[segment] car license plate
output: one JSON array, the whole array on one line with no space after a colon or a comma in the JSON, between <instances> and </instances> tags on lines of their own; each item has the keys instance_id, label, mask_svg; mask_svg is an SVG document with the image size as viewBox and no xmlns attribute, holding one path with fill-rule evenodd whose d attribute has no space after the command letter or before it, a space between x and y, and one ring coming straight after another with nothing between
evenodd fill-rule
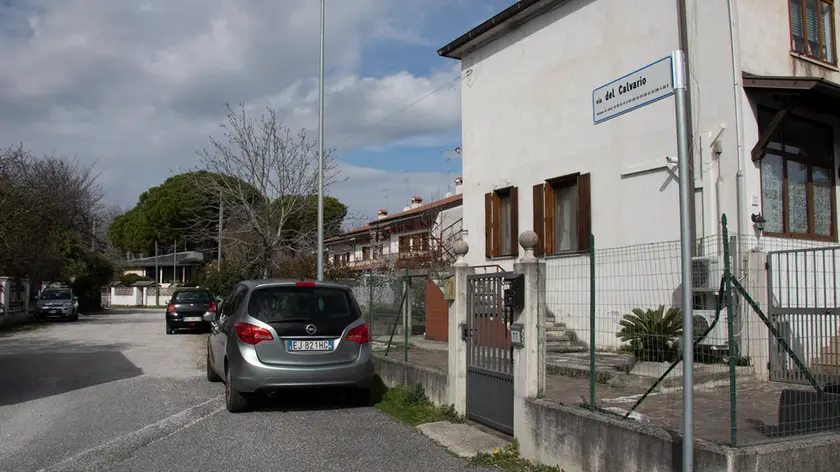
<instances>
[{"instance_id":1,"label":"car license plate","mask_svg":"<svg viewBox=\"0 0 840 472\"><path fill-rule=\"evenodd\" d=\"M333 340L320 340L318 341L287 341L287 349L290 351L333 351Z\"/></svg>"},{"instance_id":2,"label":"car license plate","mask_svg":"<svg viewBox=\"0 0 840 472\"><path fill-rule=\"evenodd\" d=\"M59 311L55 310L48 310L48 313L51 314L55 314Z\"/></svg>"},{"instance_id":3,"label":"car license plate","mask_svg":"<svg viewBox=\"0 0 840 472\"><path fill-rule=\"evenodd\" d=\"M200 317L184 317L184 321L187 322L198 322L202 321L202 318Z\"/></svg>"}]
</instances>

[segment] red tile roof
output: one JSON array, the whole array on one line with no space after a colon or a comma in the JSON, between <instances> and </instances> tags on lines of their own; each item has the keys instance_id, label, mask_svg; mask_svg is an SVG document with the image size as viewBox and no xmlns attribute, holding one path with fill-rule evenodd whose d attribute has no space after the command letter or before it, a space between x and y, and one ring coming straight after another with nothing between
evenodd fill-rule
<instances>
[{"instance_id":1,"label":"red tile roof","mask_svg":"<svg viewBox=\"0 0 840 472\"><path fill-rule=\"evenodd\" d=\"M371 222L363 226L353 229L334 237L327 239L324 243L337 242L350 236L368 231L374 227L383 226L387 226L390 222L421 214L428 211L455 204L463 199L461 194L444 198L418 207L393 214Z\"/></svg>"}]
</instances>

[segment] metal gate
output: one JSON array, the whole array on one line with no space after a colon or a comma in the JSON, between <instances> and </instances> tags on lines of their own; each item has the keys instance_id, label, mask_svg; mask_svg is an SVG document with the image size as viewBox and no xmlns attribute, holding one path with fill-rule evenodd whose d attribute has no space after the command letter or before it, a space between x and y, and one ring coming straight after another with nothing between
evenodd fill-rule
<instances>
[{"instance_id":1,"label":"metal gate","mask_svg":"<svg viewBox=\"0 0 840 472\"><path fill-rule=\"evenodd\" d=\"M768 252L767 260L768 280L768 318L780 336L784 337L800 364L805 366L815 380L821 384L840 384L840 285L837 277L840 272L840 247L832 247ZM769 376L772 381L808 384L807 377L792 356L782 349L777 339L771 333L770 340Z\"/></svg>"},{"instance_id":2,"label":"metal gate","mask_svg":"<svg viewBox=\"0 0 840 472\"><path fill-rule=\"evenodd\" d=\"M512 322L512 313L505 309L504 298L505 280L513 274L506 272L468 275L467 328L464 337L467 343L466 416L470 419L507 434L513 434L513 356L510 340L509 329Z\"/></svg>"}]
</instances>

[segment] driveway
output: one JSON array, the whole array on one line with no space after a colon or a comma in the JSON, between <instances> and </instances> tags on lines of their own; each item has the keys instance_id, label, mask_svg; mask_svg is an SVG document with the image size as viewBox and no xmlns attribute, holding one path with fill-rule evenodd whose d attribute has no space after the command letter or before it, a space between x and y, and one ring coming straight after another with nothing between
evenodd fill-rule
<instances>
[{"instance_id":1,"label":"driveway","mask_svg":"<svg viewBox=\"0 0 840 472\"><path fill-rule=\"evenodd\" d=\"M326 391L302 392L279 399L266 399L255 412L233 415L225 411L222 397L223 385L206 382L204 368L206 334L165 334L161 314L153 312L116 313L81 317L77 323L59 323L29 331L0 334L0 471L198 471L205 472L239 470L258 471L294 470L299 471L459 471L474 470L407 426L371 408L348 408L341 399Z\"/></svg>"}]
</instances>

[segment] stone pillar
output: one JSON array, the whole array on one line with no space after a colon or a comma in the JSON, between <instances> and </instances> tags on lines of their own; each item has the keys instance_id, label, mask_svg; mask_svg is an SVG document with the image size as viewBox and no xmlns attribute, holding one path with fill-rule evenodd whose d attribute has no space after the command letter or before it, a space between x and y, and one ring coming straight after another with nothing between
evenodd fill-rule
<instances>
[{"instance_id":1,"label":"stone pillar","mask_svg":"<svg viewBox=\"0 0 840 472\"><path fill-rule=\"evenodd\" d=\"M453 266L455 271L454 281L455 285L455 295L454 300L449 302L448 335L448 386L449 402L459 414L466 415L466 387L467 357L466 343L462 338L462 324L466 326L468 314L467 304L468 290L468 275L471 271L469 266L464 259L469 249L468 244L462 240L454 242L453 249L458 258Z\"/></svg>"},{"instance_id":2,"label":"stone pillar","mask_svg":"<svg viewBox=\"0 0 840 472\"><path fill-rule=\"evenodd\" d=\"M513 365L514 377L514 434L519 439L520 449L524 457L536 457L536 441L527 411L527 399L537 397L544 383L545 367L545 341L540 331L545 318L542 312L546 306L539 303L540 295L540 272L544 272L544 265L533 254L538 241L538 235L532 231L524 231L519 238L519 243L524 250L524 254L514 266L514 271L524 275L524 307L516 317L514 323L522 326L523 347L514 349Z\"/></svg>"},{"instance_id":3,"label":"stone pillar","mask_svg":"<svg viewBox=\"0 0 840 472\"><path fill-rule=\"evenodd\" d=\"M743 330L743 336L741 340L742 350L741 355L750 357L755 376L758 380L769 381L769 372L768 365L770 354L770 333L767 327L751 307L742 299L744 319L736 318ZM744 286L746 290L767 316L767 309L770 305L768 287L767 254L763 252L751 252L746 258L746 279ZM733 291L733 298L740 297ZM720 320L726 322L725 315ZM736 325L736 332L740 326Z\"/></svg>"}]
</instances>

